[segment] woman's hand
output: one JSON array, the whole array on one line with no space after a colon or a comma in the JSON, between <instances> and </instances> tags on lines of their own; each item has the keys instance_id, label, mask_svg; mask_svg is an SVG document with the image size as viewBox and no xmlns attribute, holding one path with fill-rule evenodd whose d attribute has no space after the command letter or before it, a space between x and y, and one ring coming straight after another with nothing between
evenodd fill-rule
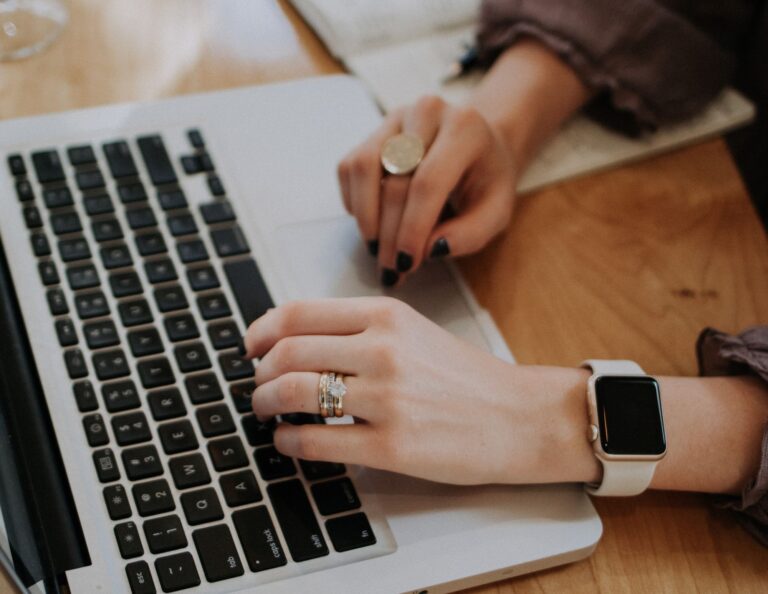
<instances>
[{"instance_id":1,"label":"woman's hand","mask_svg":"<svg viewBox=\"0 0 768 594\"><path fill-rule=\"evenodd\" d=\"M402 275L416 270L425 258L467 254L479 250L508 224L513 205L515 182L515 168L512 155L500 137L476 108L453 106L436 97L426 96L413 105L392 113L374 134L341 161L338 172L345 207L357 220L360 231L372 254L378 257L382 283L387 286L395 285ZM406 176L383 175L379 152L386 139L402 131L417 136L425 145L425 156L413 174ZM456 216L441 222L440 217L450 197Z\"/></svg>"},{"instance_id":2,"label":"woman's hand","mask_svg":"<svg viewBox=\"0 0 768 594\"><path fill-rule=\"evenodd\" d=\"M251 325L244 339L248 357L261 357L256 373L257 386L252 399L254 412L262 418L293 412L317 413L319 373L326 371L342 372L348 391L344 399L344 411L356 419L355 424L327 425L278 425L274 445L283 453L297 458L359 464L443 482L461 484L550 482L594 479L599 467L585 438L587 422L585 404L586 371L554 368L529 368L510 365L458 339L397 300L386 298L359 298L290 303L272 310Z\"/></svg>"}]
</instances>

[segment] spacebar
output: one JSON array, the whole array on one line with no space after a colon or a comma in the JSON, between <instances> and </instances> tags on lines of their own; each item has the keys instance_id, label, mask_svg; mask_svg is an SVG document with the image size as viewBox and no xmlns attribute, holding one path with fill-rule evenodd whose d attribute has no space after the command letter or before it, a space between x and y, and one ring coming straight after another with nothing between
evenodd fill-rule
<instances>
[{"instance_id":1,"label":"spacebar","mask_svg":"<svg viewBox=\"0 0 768 594\"><path fill-rule=\"evenodd\" d=\"M251 258L225 263L224 270L246 325L250 325L253 321L262 315L270 308L275 307L273 302L255 261Z\"/></svg>"}]
</instances>

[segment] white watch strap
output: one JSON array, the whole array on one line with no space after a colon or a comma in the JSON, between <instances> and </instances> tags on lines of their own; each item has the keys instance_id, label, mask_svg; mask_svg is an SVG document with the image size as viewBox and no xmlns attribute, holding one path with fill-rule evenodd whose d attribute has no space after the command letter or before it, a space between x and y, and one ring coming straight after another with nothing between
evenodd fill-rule
<instances>
[{"instance_id":1,"label":"white watch strap","mask_svg":"<svg viewBox=\"0 0 768 594\"><path fill-rule=\"evenodd\" d=\"M593 359L582 362L581 366L591 369L594 375L646 375L643 369L636 363L630 360L599 360Z\"/></svg>"}]
</instances>

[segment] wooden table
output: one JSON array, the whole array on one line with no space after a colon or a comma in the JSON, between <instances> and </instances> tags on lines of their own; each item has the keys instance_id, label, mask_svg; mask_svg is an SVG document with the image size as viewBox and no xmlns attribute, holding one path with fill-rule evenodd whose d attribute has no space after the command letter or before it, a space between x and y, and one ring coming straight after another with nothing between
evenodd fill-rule
<instances>
[{"instance_id":1,"label":"wooden table","mask_svg":"<svg viewBox=\"0 0 768 594\"><path fill-rule=\"evenodd\" d=\"M461 265L482 303L490 309L520 363L575 365L585 357L632 358L653 374L696 374L693 344L700 329L708 325L733 332L753 324L768 323L768 242L723 141L715 140L638 164L568 182L522 198L508 232L481 254L464 260ZM71 0L72 20L58 43L42 55L17 63L0 63L0 117L6 118L123 101L140 100L336 72L341 69L285 1L245 0L218 2L199 0ZM711 498L693 494L651 493L628 500L595 501L606 528L595 555L581 562L471 590L475 594L546 591L661 592L764 592L768 586L768 552L741 530L727 513L714 509Z\"/></svg>"}]
</instances>

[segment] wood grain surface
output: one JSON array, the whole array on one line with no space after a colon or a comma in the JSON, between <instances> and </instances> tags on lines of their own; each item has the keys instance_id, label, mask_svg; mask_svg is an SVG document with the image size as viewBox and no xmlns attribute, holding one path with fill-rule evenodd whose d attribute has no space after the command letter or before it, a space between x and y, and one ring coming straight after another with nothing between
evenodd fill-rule
<instances>
[{"instance_id":1,"label":"wood grain surface","mask_svg":"<svg viewBox=\"0 0 768 594\"><path fill-rule=\"evenodd\" d=\"M520 363L574 365L586 357L633 358L652 374L696 374L693 342L705 325L733 332L753 324L768 323L768 242L723 141L715 140L633 165L573 180L521 198L509 230L480 254L463 260L460 264L482 304L490 310ZM0 119L117 102L133 101L336 72L342 69L286 2L266 0L70 0L71 21L59 41L45 53L24 61L0 64ZM768 552L739 528L731 515L714 507L712 498L699 495L650 492L636 499L595 501L604 523L604 536L593 556L582 562L470 590L474 594L526 592L768 592Z\"/></svg>"}]
</instances>

